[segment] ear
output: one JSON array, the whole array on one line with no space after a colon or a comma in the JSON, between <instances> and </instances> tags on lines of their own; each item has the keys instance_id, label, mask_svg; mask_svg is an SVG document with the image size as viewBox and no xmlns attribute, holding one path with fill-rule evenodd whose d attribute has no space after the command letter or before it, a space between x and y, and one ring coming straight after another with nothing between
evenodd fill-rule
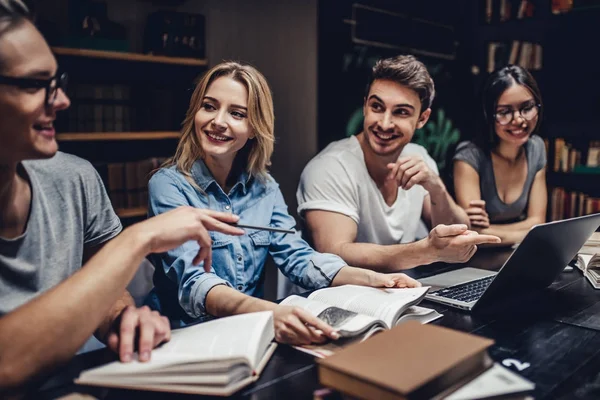
<instances>
[{"instance_id":1,"label":"ear","mask_svg":"<svg viewBox=\"0 0 600 400\"><path fill-rule=\"evenodd\" d=\"M423 127L425 125L429 118L431 114L431 109L429 108L420 114L419 119L416 128L419 129Z\"/></svg>"},{"instance_id":2,"label":"ear","mask_svg":"<svg viewBox=\"0 0 600 400\"><path fill-rule=\"evenodd\" d=\"M248 138L251 140L255 138L256 136L254 131L252 132L251 132Z\"/></svg>"}]
</instances>

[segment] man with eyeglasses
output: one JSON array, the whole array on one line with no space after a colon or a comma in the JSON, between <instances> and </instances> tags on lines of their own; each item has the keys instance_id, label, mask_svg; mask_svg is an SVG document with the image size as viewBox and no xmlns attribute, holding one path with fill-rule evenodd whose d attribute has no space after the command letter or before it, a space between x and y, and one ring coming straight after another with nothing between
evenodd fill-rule
<instances>
[{"instance_id":1,"label":"man with eyeglasses","mask_svg":"<svg viewBox=\"0 0 600 400\"><path fill-rule=\"evenodd\" d=\"M491 74L482 91L484 126L473 141L462 142L458 145L454 158L454 181L456 200L466 211L469 216L471 225L479 232L499 236L504 244L512 244L520 242L531 227L545 221L547 202L547 191L545 179L546 152L544 142L537 134L541 118L542 103L540 91L532 75L520 66L507 66Z\"/></svg>"},{"instance_id":2,"label":"man with eyeglasses","mask_svg":"<svg viewBox=\"0 0 600 400\"><path fill-rule=\"evenodd\" d=\"M88 161L58 151L53 123L58 112L69 107L70 103L64 91L67 79L66 74L57 74L56 61L44 39L29 19L27 7L19 0L0 0L0 398L26 387L32 389L36 379L69 360L92 334L101 339L125 362L137 359L143 362L149 360L151 349L170 338L170 329L168 319L146 307L136 308L131 297L125 289L144 257L150 253L167 251L192 239L200 244L197 262L210 258L211 241L207 229L238 235L245 232L228 224L238 221L232 214L191 208L181 208L123 229L111 205L99 175Z\"/></svg>"}]
</instances>

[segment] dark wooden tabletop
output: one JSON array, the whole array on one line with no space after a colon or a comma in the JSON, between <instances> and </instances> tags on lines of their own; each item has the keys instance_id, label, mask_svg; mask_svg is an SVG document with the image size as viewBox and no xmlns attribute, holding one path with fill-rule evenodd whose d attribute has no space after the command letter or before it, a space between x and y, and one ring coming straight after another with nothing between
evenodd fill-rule
<instances>
[{"instance_id":1,"label":"dark wooden tabletop","mask_svg":"<svg viewBox=\"0 0 600 400\"><path fill-rule=\"evenodd\" d=\"M433 308L445 315L435 324L495 339L495 345L490 348L490 357L537 384L534 394L536 399L600 399L600 290L595 290L576 270L562 273L548 289L507 305L502 311L487 315L473 315L467 312L426 301L422 305ZM312 399L314 391L319 388L316 366L312 357L285 345L280 345L257 382L241 390L235 397L258 399L284 398L288 400L297 399ZM35 398L54 398L71 393L86 393L101 399L161 398L186 399L195 396L86 387L74 385L71 380L82 370L105 362L109 354L103 350L75 357L71 363L61 370L39 391L35 392ZM479 251L468 264L475 267L493 270L499 269L511 251L503 249L486 249ZM415 268L408 273L417 278L461 267L454 265L437 264Z\"/></svg>"}]
</instances>

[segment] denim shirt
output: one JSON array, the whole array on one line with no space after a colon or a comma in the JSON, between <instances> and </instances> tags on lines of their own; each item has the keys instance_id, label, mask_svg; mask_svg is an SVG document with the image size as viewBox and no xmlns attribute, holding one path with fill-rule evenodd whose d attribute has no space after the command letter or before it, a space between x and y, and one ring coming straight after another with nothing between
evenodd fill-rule
<instances>
[{"instance_id":1,"label":"denim shirt","mask_svg":"<svg viewBox=\"0 0 600 400\"><path fill-rule=\"evenodd\" d=\"M178 320L184 324L208 319L205 303L208 292L216 285L224 284L250 296L263 297L264 264L270 253L281 272L297 285L307 289L315 289L329 286L337 273L346 263L336 255L315 252L301 237L299 233L291 234L245 229L247 234L240 236L231 236L211 231L212 247L212 267L210 273L205 273L203 264L193 265L192 261L199 249L198 242L190 241L171 251L151 255L150 259L155 266L154 281L155 288L148 303L154 308L159 310L174 322ZM152 177L149 183L149 215L154 216L184 205L238 214L241 224L268 226L293 229L296 221L289 213L278 184L269 174L262 180L242 173L227 195L218 184L202 160L197 160L191 170L192 178L204 193L195 188L174 166L160 169Z\"/></svg>"}]
</instances>

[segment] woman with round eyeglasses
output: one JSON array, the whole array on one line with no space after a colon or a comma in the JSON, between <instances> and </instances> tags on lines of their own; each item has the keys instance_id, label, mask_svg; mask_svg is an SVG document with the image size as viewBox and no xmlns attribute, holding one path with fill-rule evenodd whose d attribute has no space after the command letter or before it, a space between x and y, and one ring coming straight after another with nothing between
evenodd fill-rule
<instances>
[{"instance_id":1,"label":"woman with round eyeglasses","mask_svg":"<svg viewBox=\"0 0 600 400\"><path fill-rule=\"evenodd\" d=\"M454 156L453 176L456 201L467 211L472 228L482 233L500 236L503 244L510 245L520 242L531 227L545 221L547 202L547 190L545 174L546 152L543 140L537 135L543 110L540 91L535 80L528 71L518 66L510 65L492 73L482 91L484 130L474 140L460 143Z\"/></svg>"}]
</instances>

